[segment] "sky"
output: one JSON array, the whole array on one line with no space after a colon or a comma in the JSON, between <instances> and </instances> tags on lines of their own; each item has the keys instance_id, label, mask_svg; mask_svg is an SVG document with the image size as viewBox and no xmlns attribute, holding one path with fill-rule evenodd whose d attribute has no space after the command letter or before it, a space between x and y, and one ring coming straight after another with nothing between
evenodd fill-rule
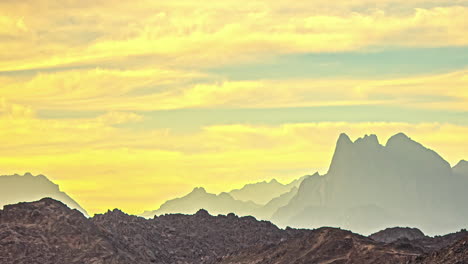
<instances>
[{"instance_id":1,"label":"sky","mask_svg":"<svg viewBox=\"0 0 468 264\"><path fill-rule=\"evenodd\" d=\"M310 1L256 0L242 2L231 0L204 2L189 0L153 1L75 0L2 0L0 7L0 174L24 173L45 174L92 214L119 207L130 214L156 209L164 201L187 193L196 186L203 186L210 192L216 193L240 187L244 184L274 178L284 183L303 175L327 171L339 133L346 132L353 140L366 134L377 134L382 144L392 135L401 132L437 152L453 165L468 155L468 0L355 0L336 2L321 0Z\"/></svg>"}]
</instances>

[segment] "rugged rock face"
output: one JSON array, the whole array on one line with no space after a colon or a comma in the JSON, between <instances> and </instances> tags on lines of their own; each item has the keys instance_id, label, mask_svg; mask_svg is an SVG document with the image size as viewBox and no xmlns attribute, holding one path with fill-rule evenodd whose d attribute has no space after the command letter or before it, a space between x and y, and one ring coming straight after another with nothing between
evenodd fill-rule
<instances>
[{"instance_id":1,"label":"rugged rock face","mask_svg":"<svg viewBox=\"0 0 468 264\"><path fill-rule=\"evenodd\" d=\"M152 219L147 219L128 215L116 209L89 219L76 210L71 210L62 203L51 199L46 198L36 202L8 205L0 214L0 263L113 263L216 263L224 256L258 244L274 244L287 239L294 233L281 230L269 222L256 220L252 217L238 217L232 213L226 216L212 216L202 209L194 215L166 215Z\"/></svg>"},{"instance_id":2,"label":"rugged rock face","mask_svg":"<svg viewBox=\"0 0 468 264\"><path fill-rule=\"evenodd\" d=\"M373 240L381 242L388 243L394 242L401 239L406 239L410 240L421 239L426 237L422 231L416 228L407 228L395 227L393 228L388 228L384 230L375 233L369 236Z\"/></svg>"},{"instance_id":3,"label":"rugged rock face","mask_svg":"<svg viewBox=\"0 0 468 264\"><path fill-rule=\"evenodd\" d=\"M440 264L444 263L451 264L464 264L468 263L468 238L466 235L465 238L460 240L453 244L444 248L426 255L418 257L411 262L413 264Z\"/></svg>"},{"instance_id":4,"label":"rugged rock face","mask_svg":"<svg viewBox=\"0 0 468 264\"><path fill-rule=\"evenodd\" d=\"M149 260L158 263L215 263L221 258L226 255L257 244L277 243L289 237L290 233L279 229L269 222L256 220L252 217L238 217L232 213L226 216L211 216L204 210L200 210L194 215L183 215L179 214L165 215L148 220L140 217L127 215L117 210L96 216L91 221L102 230L116 243L126 247L129 252L136 257L136 263L144 263Z\"/></svg>"},{"instance_id":5,"label":"rugged rock face","mask_svg":"<svg viewBox=\"0 0 468 264\"><path fill-rule=\"evenodd\" d=\"M124 254L117 254L121 249L117 248L101 231L77 210L71 210L62 203L49 198L45 198L36 202L5 206L3 211L0 211L0 263L40 263L44 264L61 263L126 263L129 259L125 258Z\"/></svg>"},{"instance_id":6,"label":"rugged rock face","mask_svg":"<svg viewBox=\"0 0 468 264\"><path fill-rule=\"evenodd\" d=\"M194 215L165 215L149 219L128 215L116 209L92 218L86 218L77 210L70 209L62 203L49 198L45 198L39 201L5 206L4 210L0 210L0 264L29 264L33 263L50 264L64 263L81 264L143 264L158 263L162 264L185 263L209 264L220 263L275 263L279 264L304 263L357 263L362 264L411 263L465 263L467 253L466 246L466 231L435 238L425 237L412 240L400 239L390 243L381 242L347 231L329 227L312 230L287 228L283 230L266 221L258 221L252 217L239 217L233 214L212 216L205 210L200 210ZM458 243L453 244L457 239L465 239Z\"/></svg>"},{"instance_id":7,"label":"rugged rock face","mask_svg":"<svg viewBox=\"0 0 468 264\"><path fill-rule=\"evenodd\" d=\"M251 264L264 263L287 264L312 263L322 264L329 263L339 264L344 263L352 263L361 264L365 263L382 264L404 263L419 255L418 251L410 247L399 249L395 247L377 243L371 239L343 230L332 228L321 228L307 232L302 232L297 236L291 239L276 245L263 245L245 250L235 255L226 258L220 263L227 264Z\"/></svg>"}]
</instances>

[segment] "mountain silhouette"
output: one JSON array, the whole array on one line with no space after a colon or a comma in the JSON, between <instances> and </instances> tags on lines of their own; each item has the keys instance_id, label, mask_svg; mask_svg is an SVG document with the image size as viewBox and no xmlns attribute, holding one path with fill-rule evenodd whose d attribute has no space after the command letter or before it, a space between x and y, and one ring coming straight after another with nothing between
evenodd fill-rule
<instances>
[{"instance_id":1,"label":"mountain silhouette","mask_svg":"<svg viewBox=\"0 0 468 264\"><path fill-rule=\"evenodd\" d=\"M338 139L333 157L328 172L323 176L315 175L302 182L297 193L286 206L279 208L272 218L272 221L283 226L307 227L332 226L345 228L364 234L369 234L389 226L412 226L421 228L425 233L434 234L446 233L467 226L468 209L464 204L468 200L467 177L456 176L456 173L463 174L465 166L463 161L452 170L448 162L435 152L425 147L402 133L390 137L385 146L379 143L377 136L367 135L352 142L346 134L341 134Z\"/></svg>"},{"instance_id":2,"label":"mountain silhouette","mask_svg":"<svg viewBox=\"0 0 468 264\"><path fill-rule=\"evenodd\" d=\"M250 215L254 214L255 210L259 209L261 206L250 201L247 202L235 200L229 193L222 193L218 195L209 193L202 187L196 187L190 193L183 197L170 200L161 205L159 209L154 211L145 212L140 216L152 218L155 215L160 215L176 213L189 214L193 214L199 210L204 209L214 215L221 214L235 213L241 215Z\"/></svg>"},{"instance_id":3,"label":"mountain silhouette","mask_svg":"<svg viewBox=\"0 0 468 264\"><path fill-rule=\"evenodd\" d=\"M196 188L189 194L183 197L168 201L162 205L160 209L142 214L146 217L168 213L183 213L192 214L203 208L214 214L226 214L231 212L240 215L252 215L258 219L269 220L282 227L313 228L324 226L331 226L349 229L362 234L370 234L390 226L410 226L419 228L429 235L447 233L467 226L468 210L464 202L468 200L468 162L463 160L453 167L436 152L415 141L403 133L399 133L389 138L385 145L381 144L376 135L366 135L353 141L343 132L338 138L328 172L323 175L317 174L302 177L286 185L273 180L246 185L242 188L218 195L208 193L202 188Z\"/></svg>"},{"instance_id":4,"label":"mountain silhouette","mask_svg":"<svg viewBox=\"0 0 468 264\"><path fill-rule=\"evenodd\" d=\"M0 207L9 204L13 204L21 202L26 202L35 201L45 197L49 197L60 201L72 208L78 210L87 216L87 212L80 205L64 192L60 191L59 186L51 181L45 175L39 175L35 176L30 173L26 173L23 175L6 175L0 176Z\"/></svg>"},{"instance_id":5,"label":"mountain silhouette","mask_svg":"<svg viewBox=\"0 0 468 264\"><path fill-rule=\"evenodd\" d=\"M175 213L192 214L196 212L200 209L204 209L213 214L223 214L234 213L238 215L250 215L260 219L268 220L278 208L287 205L289 201L297 192L297 186L309 176L304 176L294 180L288 184L282 184L274 179L269 182L265 181L246 185L242 188L233 190L228 193L224 192L218 195L209 193L202 187L196 187L188 194L182 197L166 201L157 210L144 212L141 216L149 218L158 215Z\"/></svg>"}]
</instances>

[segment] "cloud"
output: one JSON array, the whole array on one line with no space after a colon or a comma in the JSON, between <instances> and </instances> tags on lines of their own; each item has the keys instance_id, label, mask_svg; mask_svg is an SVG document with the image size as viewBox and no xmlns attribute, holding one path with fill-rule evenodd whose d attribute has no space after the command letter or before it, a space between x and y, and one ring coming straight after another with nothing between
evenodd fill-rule
<instances>
[{"instance_id":1,"label":"cloud","mask_svg":"<svg viewBox=\"0 0 468 264\"><path fill-rule=\"evenodd\" d=\"M31 108L23 105L15 104L9 102L4 98L0 97L0 118L16 119L20 119L31 118L35 116L35 111Z\"/></svg>"},{"instance_id":2,"label":"cloud","mask_svg":"<svg viewBox=\"0 0 468 264\"><path fill-rule=\"evenodd\" d=\"M401 46L422 47L456 46L468 44L466 33L467 22L465 18L467 11L464 1L445 1L436 6L430 1L384 1L373 8L363 7L370 2L360 1L331 6L322 1L308 2L300 1L293 5L289 2L256 1L241 5L233 1L222 1L216 4L202 5L195 1L145 2L140 5L109 1L81 5L61 3L53 1L43 6L54 6L54 10L42 8L41 1L34 1L28 6L17 7L15 3L0 5L0 11L7 12L14 9L18 10L18 18L10 19L5 23L22 30L19 39L12 40L9 52L11 59L1 60L0 71L11 71L72 65L101 64L110 61L121 61L136 56L162 56L153 65L198 67L203 64L218 65L260 59L265 56L287 53L362 50L369 47L397 47ZM403 12L392 11L393 4L398 4Z\"/></svg>"}]
</instances>

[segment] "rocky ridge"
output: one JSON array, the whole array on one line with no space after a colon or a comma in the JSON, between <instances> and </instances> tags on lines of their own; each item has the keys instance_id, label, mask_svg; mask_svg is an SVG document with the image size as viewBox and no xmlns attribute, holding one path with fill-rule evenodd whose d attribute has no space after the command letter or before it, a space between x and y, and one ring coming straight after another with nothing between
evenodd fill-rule
<instances>
[{"instance_id":1,"label":"rocky ridge","mask_svg":"<svg viewBox=\"0 0 468 264\"><path fill-rule=\"evenodd\" d=\"M441 263L458 263L442 261L463 261L467 254L466 245L467 235L465 231L439 237L422 237L412 240L403 237L390 243L380 242L374 239L336 228L325 227L313 230L288 228L280 229L268 221L259 221L252 217L239 217L233 214L213 216L203 209L192 215L172 214L147 219L126 214L116 209L92 218L87 218L77 210L71 209L64 204L49 198L38 201L5 206L4 210L0 210L0 263L8 264L37 263L45 264L60 263L84 264L177 263L246 263L275 263L279 264L302 263L378 263L422 263L426 264ZM388 229L386 233L395 232L396 229ZM395 234L387 234L386 237L395 237Z\"/></svg>"}]
</instances>

